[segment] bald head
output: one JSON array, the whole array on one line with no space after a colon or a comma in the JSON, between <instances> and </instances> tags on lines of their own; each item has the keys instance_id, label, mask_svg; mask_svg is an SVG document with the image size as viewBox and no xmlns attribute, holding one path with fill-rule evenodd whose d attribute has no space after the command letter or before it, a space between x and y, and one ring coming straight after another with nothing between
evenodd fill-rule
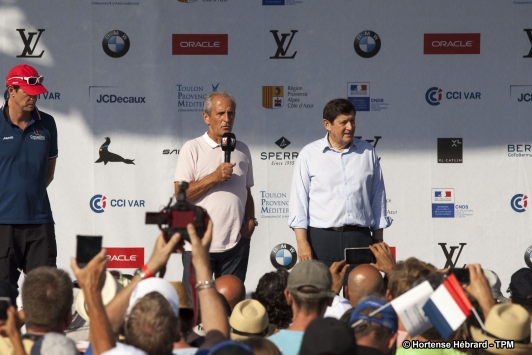
<instances>
[{"instance_id":1,"label":"bald head","mask_svg":"<svg viewBox=\"0 0 532 355\"><path fill-rule=\"evenodd\" d=\"M230 306L231 310L240 302L245 299L246 292L245 287L241 280L235 276L231 275L225 275L220 277L215 280L215 285L218 292L223 295L228 302Z\"/></svg>"},{"instance_id":2,"label":"bald head","mask_svg":"<svg viewBox=\"0 0 532 355\"><path fill-rule=\"evenodd\" d=\"M348 286L347 293L351 306L355 307L357 305L360 298L370 293L377 292L381 293L384 292L384 286L383 279L379 271L374 267L368 264L362 264L353 269L348 276Z\"/></svg>"}]
</instances>

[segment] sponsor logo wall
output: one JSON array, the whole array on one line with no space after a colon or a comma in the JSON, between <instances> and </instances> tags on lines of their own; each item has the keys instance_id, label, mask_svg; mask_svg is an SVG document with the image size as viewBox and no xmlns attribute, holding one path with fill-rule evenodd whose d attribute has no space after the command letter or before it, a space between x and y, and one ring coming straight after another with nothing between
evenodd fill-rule
<instances>
[{"instance_id":1,"label":"sponsor logo wall","mask_svg":"<svg viewBox=\"0 0 532 355\"><path fill-rule=\"evenodd\" d=\"M48 188L58 236L59 266L68 270L69 257L75 253L75 234L104 235L104 244L113 248L142 248L142 251L116 251L111 266L130 271L125 263L140 263L150 256L159 229L144 224L144 212L160 210L174 194L173 176L180 151L187 141L203 135L208 128L202 117L203 101L210 91L226 90L235 95L237 106L233 133L249 146L253 161L255 185L252 189L259 224L251 243L250 266L246 280L247 290L254 290L260 276L280 265L289 266L298 256L294 232L287 227L292 173L299 154L306 144L324 137L323 107L331 98L344 97L353 103L357 111L355 136L367 141L377 150L387 190L387 212L395 221L384 233L386 243L396 246L398 261L413 255L440 267L480 262L486 268L496 271L505 285L514 271L526 265L522 254L530 245L532 222L527 211L532 162L530 112L532 82L529 77L532 54L532 7L510 1L503 7L498 0L476 1L456 5L460 13L441 11L441 4L409 0L382 8L376 3L337 2L296 0L229 1L176 0L153 3L146 0L73 2L66 10L59 2L26 1L8 3L0 14L4 31L0 35L0 60L3 76L15 64L28 63L39 71L49 92L38 96L38 108L54 116L58 129L59 156L53 183ZM167 279L180 280L182 270L180 256L174 255L168 267ZM32 129L29 134L33 144L42 144L43 135ZM334 12L334 23L323 24L323 14ZM17 137L6 134L0 144L12 144Z\"/></svg>"}]
</instances>

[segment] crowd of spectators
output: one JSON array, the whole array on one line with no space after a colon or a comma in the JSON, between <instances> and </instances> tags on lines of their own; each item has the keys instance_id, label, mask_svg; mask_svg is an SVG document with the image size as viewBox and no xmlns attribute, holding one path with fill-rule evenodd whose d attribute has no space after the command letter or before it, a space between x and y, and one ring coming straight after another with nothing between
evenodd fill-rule
<instances>
[{"instance_id":1,"label":"crowd of spectators","mask_svg":"<svg viewBox=\"0 0 532 355\"><path fill-rule=\"evenodd\" d=\"M417 334L410 334L390 303L427 280L434 290L446 280L448 272L413 257L396 263L386 243L379 243L370 247L378 262L356 266L347 276L345 261L338 261L329 268L315 260L300 261L290 272L282 269L264 274L250 298L246 299L246 290L239 278L225 275L213 281L209 262L209 248L212 237L212 222L202 238L198 238L192 225L188 228L192 249L192 261L197 282L193 296L196 300L189 298L182 282L168 282L161 277L171 253L182 251L182 242L177 234L166 241L162 233L157 239L151 256L145 267L151 275L137 275L130 277L106 270L106 250L102 249L83 269L79 267L75 259L71 261L74 283L66 271L50 267L40 267L27 274L20 291L21 307L17 307L18 290L8 283L0 283L0 300L7 298L11 304L0 324L0 355L92 354L187 355L197 354L230 355L340 355L479 354L532 354L531 332L532 306L532 269L525 268L513 273L508 291L512 296L508 299L503 296L499 277L493 271L483 270L479 264L467 265L471 281L461 285L475 310L446 340L433 326ZM445 342L453 346L444 349L429 345ZM424 344L420 350L411 344Z\"/></svg>"}]
</instances>

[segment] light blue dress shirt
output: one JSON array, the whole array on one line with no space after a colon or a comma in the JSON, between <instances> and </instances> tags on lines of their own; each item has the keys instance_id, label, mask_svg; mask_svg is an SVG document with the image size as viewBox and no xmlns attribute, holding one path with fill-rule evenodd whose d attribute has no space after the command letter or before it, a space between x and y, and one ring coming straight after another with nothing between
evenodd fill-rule
<instances>
[{"instance_id":1,"label":"light blue dress shirt","mask_svg":"<svg viewBox=\"0 0 532 355\"><path fill-rule=\"evenodd\" d=\"M326 137L311 143L303 148L296 161L292 182L289 209L289 219L288 223L291 228L302 228L306 229L310 226L318 228L340 227L346 225L356 225L369 227L373 230L389 227L393 220L387 216L385 187L378 157L372 145L365 141L354 137L352 145L341 152L331 147Z\"/></svg>"}]
</instances>

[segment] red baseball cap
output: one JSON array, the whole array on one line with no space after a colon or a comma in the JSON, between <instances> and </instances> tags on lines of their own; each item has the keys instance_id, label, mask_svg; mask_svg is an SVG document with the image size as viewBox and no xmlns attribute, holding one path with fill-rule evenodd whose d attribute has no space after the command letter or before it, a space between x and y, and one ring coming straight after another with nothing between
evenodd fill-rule
<instances>
[{"instance_id":1,"label":"red baseball cap","mask_svg":"<svg viewBox=\"0 0 532 355\"><path fill-rule=\"evenodd\" d=\"M22 88L24 92L31 96L35 96L44 93L49 92L41 83L37 83L33 85L28 84L23 78L35 77L39 77L37 70L30 66L26 64L22 64L14 67L10 70L6 78L6 85L11 86L18 86Z\"/></svg>"}]
</instances>

